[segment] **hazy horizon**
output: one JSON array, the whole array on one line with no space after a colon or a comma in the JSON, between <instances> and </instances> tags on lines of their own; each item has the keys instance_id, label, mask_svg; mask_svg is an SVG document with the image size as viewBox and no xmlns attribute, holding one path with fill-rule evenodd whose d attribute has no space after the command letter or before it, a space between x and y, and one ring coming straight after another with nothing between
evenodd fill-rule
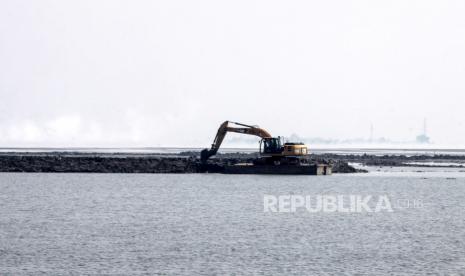
<instances>
[{"instance_id":1,"label":"hazy horizon","mask_svg":"<svg viewBox=\"0 0 465 276\"><path fill-rule=\"evenodd\" d=\"M284 4L278 1L101 1L1 1L0 7L0 147L115 147L182 146L205 147L210 145L220 123L229 120L259 125L277 136L319 137L338 140L370 138L370 125L374 125L373 138L384 137L393 141L413 141L423 130L423 118L427 119L427 133L432 142L431 147L465 148L465 50L465 1L298 1Z\"/></svg>"}]
</instances>

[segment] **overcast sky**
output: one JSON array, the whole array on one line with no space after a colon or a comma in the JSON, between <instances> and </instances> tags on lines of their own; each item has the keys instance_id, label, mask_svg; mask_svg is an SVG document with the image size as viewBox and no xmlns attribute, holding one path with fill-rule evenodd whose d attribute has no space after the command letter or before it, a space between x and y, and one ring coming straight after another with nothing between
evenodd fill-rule
<instances>
[{"instance_id":1,"label":"overcast sky","mask_svg":"<svg viewBox=\"0 0 465 276\"><path fill-rule=\"evenodd\" d=\"M370 136L370 123L374 123L374 137L385 137L395 140L412 140L421 132L423 117L428 119L428 133L437 145L465 146L465 1L411 1L407 0L327 1L134 1L2 0L0 8L0 146L209 146L220 122L230 120L260 125L276 136L295 133L301 136L345 139Z\"/></svg>"}]
</instances>

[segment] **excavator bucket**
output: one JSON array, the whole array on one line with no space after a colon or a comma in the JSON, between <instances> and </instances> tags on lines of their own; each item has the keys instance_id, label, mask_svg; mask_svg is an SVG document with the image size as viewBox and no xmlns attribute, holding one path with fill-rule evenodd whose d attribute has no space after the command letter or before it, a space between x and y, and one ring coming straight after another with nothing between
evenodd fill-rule
<instances>
[{"instance_id":1,"label":"excavator bucket","mask_svg":"<svg viewBox=\"0 0 465 276\"><path fill-rule=\"evenodd\" d=\"M210 152L211 151L207 149L203 149L200 153L201 162L204 163L206 163L207 159L211 156Z\"/></svg>"}]
</instances>

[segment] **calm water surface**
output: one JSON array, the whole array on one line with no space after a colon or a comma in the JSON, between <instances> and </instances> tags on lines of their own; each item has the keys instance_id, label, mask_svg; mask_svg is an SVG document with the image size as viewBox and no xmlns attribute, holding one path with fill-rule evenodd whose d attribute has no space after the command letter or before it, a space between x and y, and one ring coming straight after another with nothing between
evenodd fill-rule
<instances>
[{"instance_id":1,"label":"calm water surface","mask_svg":"<svg viewBox=\"0 0 465 276\"><path fill-rule=\"evenodd\" d=\"M433 171L422 173L410 173L395 171L355 175L311 176L241 176L210 174L173 175L159 174L30 174L0 173L0 275L72 275L93 274L150 275L242 274L285 275L414 275L463 275L465 268L465 173ZM263 213L263 198L265 194L279 195L298 194L306 195L333 194L388 195L395 206L398 199L421 199L423 206L416 208L397 208L391 213L309 213L304 211L293 213Z\"/></svg>"}]
</instances>

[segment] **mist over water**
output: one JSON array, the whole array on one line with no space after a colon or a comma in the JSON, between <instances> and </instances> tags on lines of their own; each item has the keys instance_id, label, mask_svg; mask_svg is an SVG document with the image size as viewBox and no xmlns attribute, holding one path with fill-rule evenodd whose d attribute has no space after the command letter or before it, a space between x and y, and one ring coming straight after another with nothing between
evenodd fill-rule
<instances>
[{"instance_id":1,"label":"mist over water","mask_svg":"<svg viewBox=\"0 0 465 276\"><path fill-rule=\"evenodd\" d=\"M310 137L342 141L374 138L395 141L414 141L416 136L422 133L424 117L428 119L428 134L437 147L464 147L465 127L463 104L465 100L463 76L465 72L464 1L445 1L297 1L292 4L284 4L279 1L237 1L228 3L208 0L198 2L141 0L136 3L118 0L89 1L37 1L0 1L0 146L12 147L204 147L210 144L219 125L226 120L260 125L274 135Z\"/></svg>"},{"instance_id":2,"label":"mist over water","mask_svg":"<svg viewBox=\"0 0 465 276\"><path fill-rule=\"evenodd\" d=\"M71 154L76 153L83 153L112 154L116 153L127 154L180 154L188 152L199 152L205 148L185 147L143 147L139 148L135 147L129 148L100 148L84 147L62 148L47 148L41 147L39 148L0 148L0 153L11 154L32 153L42 154L53 153L67 153ZM361 155L365 154L376 155L403 155L407 156L422 155L426 155L430 156L437 155L442 155L465 156L465 149L437 148L417 148L413 147L409 148L377 148L353 147L349 148L329 147L310 147L309 154L323 154L327 153L342 154L350 154ZM219 153L255 153L259 151L257 147L224 147L220 148Z\"/></svg>"}]
</instances>

